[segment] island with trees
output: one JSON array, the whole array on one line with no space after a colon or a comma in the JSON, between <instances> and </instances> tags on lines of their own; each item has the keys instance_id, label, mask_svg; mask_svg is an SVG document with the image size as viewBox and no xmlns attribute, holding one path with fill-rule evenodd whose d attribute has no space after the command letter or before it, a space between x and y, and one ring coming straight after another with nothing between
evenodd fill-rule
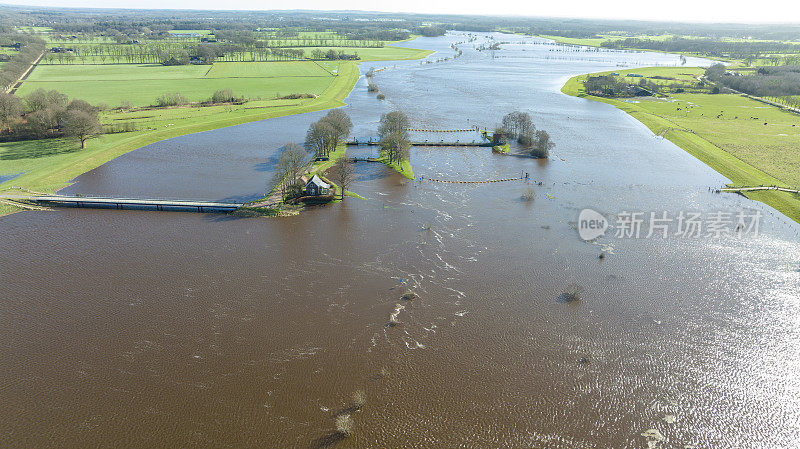
<instances>
[{"instance_id":1,"label":"island with trees","mask_svg":"<svg viewBox=\"0 0 800 449\"><path fill-rule=\"evenodd\" d=\"M251 202L243 206L237 213L273 216L295 215L307 206L342 201L348 196L366 199L348 189L355 176L354 161L346 156L346 141L353 127L350 117L341 109L333 109L320 119L310 124L303 146L290 142L284 145L277 162L272 181L274 186L265 197ZM394 111L381 116L378 131L380 137L380 157L367 159L362 162L377 162L386 164L408 179L415 179L409 160L410 143L408 134L409 120L404 112Z\"/></svg>"}]
</instances>

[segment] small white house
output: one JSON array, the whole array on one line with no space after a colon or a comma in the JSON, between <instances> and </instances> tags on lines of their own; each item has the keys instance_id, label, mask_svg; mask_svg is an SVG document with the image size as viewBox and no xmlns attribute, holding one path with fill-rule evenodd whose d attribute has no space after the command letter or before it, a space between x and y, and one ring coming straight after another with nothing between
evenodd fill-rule
<instances>
[{"instance_id":1,"label":"small white house","mask_svg":"<svg viewBox=\"0 0 800 449\"><path fill-rule=\"evenodd\" d=\"M308 182L305 187L306 194L312 196L325 195L329 194L331 186L323 181L315 174Z\"/></svg>"}]
</instances>

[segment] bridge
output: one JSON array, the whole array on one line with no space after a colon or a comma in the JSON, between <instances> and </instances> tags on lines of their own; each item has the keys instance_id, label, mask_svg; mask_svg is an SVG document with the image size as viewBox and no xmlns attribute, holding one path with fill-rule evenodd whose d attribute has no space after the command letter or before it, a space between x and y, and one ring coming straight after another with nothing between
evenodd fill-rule
<instances>
[{"instance_id":1,"label":"bridge","mask_svg":"<svg viewBox=\"0 0 800 449\"><path fill-rule=\"evenodd\" d=\"M31 202L58 206L73 205L77 207L99 208L112 207L116 209L123 209L127 206L132 207L151 207L160 211L172 209L195 209L199 212L206 212L229 211L238 209L244 203L236 203L188 200L154 199L130 198L96 197L54 195L14 195L2 194L0 198L6 200Z\"/></svg>"}]
</instances>

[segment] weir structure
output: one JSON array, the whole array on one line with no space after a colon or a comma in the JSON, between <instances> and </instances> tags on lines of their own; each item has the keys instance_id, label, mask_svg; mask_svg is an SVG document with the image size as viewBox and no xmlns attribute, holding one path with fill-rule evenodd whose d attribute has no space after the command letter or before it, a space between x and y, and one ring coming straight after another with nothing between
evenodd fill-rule
<instances>
[{"instance_id":1,"label":"weir structure","mask_svg":"<svg viewBox=\"0 0 800 449\"><path fill-rule=\"evenodd\" d=\"M488 139L485 131L481 131L478 127L473 128L455 129L443 129L409 128L405 130L409 132L410 142L411 146L443 146L456 147L469 146L492 147L494 144ZM369 137L355 138L347 142L347 145L354 146L376 146L380 145L380 138L376 136L367 136Z\"/></svg>"}]
</instances>

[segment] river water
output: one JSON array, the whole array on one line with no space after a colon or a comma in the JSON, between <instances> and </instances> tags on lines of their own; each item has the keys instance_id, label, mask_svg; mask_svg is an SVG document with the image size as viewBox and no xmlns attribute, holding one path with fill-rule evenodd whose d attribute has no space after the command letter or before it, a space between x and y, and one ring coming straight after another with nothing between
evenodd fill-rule
<instances>
[{"instance_id":1,"label":"river water","mask_svg":"<svg viewBox=\"0 0 800 449\"><path fill-rule=\"evenodd\" d=\"M352 190L364 196L281 219L241 218L199 213L73 209L20 213L0 218L0 402L0 447L422 447L687 448L796 448L800 432L800 272L799 227L770 208L735 195L709 193L726 179L614 107L560 94L562 82L577 73L678 62L676 55L602 51L553 45L536 38L502 35L451 33L444 37L419 39L403 45L438 50L428 60L362 64L362 69L388 67L374 77L387 99L378 102L362 77L347 100L357 136L373 135L380 114L397 107L407 111L415 126L430 129L496 125L506 111L529 110L537 126L549 132L557 144L549 161L490 154L487 148L414 147L410 156L417 176L449 180L486 180L530 174L531 183L454 184L407 180L378 164L360 163ZM245 200L264 195L278 149L287 141L301 141L308 125L322 112L263 121L176 138L129 153L77 178L65 193ZM624 212L745 211L762 213L759 235L739 238L617 238L612 230L592 242L583 242L575 228L579 212L586 207L607 215ZM334 431L336 416L350 414L353 432L346 438ZM475 49L490 40L506 42L495 54ZM464 54L455 60L428 63L451 55L456 42ZM564 292L579 290L581 301L565 302ZM420 296L412 302L400 299L409 290ZM535 200L521 199L532 187ZM354 392L365 398L359 411Z\"/></svg>"}]
</instances>

